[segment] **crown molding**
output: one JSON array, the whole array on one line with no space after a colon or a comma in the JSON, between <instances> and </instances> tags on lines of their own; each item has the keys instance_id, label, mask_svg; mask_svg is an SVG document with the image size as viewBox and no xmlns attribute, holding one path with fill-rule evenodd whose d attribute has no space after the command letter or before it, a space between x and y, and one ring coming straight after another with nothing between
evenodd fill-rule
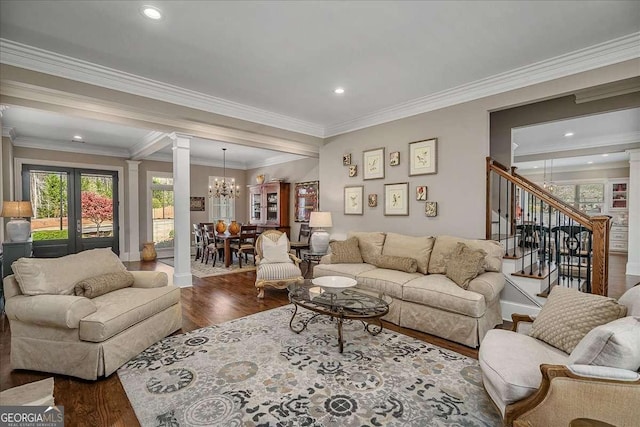
<instances>
[{"instance_id":1,"label":"crown molding","mask_svg":"<svg viewBox=\"0 0 640 427\"><path fill-rule=\"evenodd\" d=\"M14 142L17 137L16 131L14 127L3 127L2 130L2 137L8 137L13 144Z\"/></svg>"},{"instance_id":2,"label":"crown molding","mask_svg":"<svg viewBox=\"0 0 640 427\"><path fill-rule=\"evenodd\" d=\"M271 166L279 164L286 163L293 161L304 159L305 157L293 154L281 154L283 155L274 156L267 159L247 164L246 169L255 169L255 168Z\"/></svg>"},{"instance_id":3,"label":"crown molding","mask_svg":"<svg viewBox=\"0 0 640 427\"><path fill-rule=\"evenodd\" d=\"M505 92L587 71L640 57L640 31L622 37L512 70L423 97L418 98L348 121L325 127L325 137L329 137L427 112Z\"/></svg>"},{"instance_id":4,"label":"crown molding","mask_svg":"<svg viewBox=\"0 0 640 427\"><path fill-rule=\"evenodd\" d=\"M112 157L129 158L130 154L128 149L103 146L88 145L85 143L78 143L66 141L36 138L17 137L13 142L14 146L19 147L76 153L85 154L110 156Z\"/></svg>"},{"instance_id":5,"label":"crown molding","mask_svg":"<svg viewBox=\"0 0 640 427\"><path fill-rule=\"evenodd\" d=\"M324 132L323 126L317 124L205 94L200 92L161 82L85 61L2 38L0 44L2 55L0 62L14 66L78 81L89 84L130 93L141 96L213 113L300 133L323 138Z\"/></svg>"},{"instance_id":6,"label":"crown molding","mask_svg":"<svg viewBox=\"0 0 640 427\"><path fill-rule=\"evenodd\" d=\"M554 174L566 172L585 172L597 170L622 169L629 168L629 161L617 161L615 162L586 165L574 165L558 167L553 167L553 172ZM518 167L516 172L526 172L527 176L536 175L544 176L544 172L542 169L530 167ZM552 180L557 183L561 181L556 180Z\"/></svg>"},{"instance_id":7,"label":"crown molding","mask_svg":"<svg viewBox=\"0 0 640 427\"><path fill-rule=\"evenodd\" d=\"M521 145L514 151L514 155L518 157L523 156L548 153L553 152L572 151L593 148L631 144L640 142L640 132L629 132L629 133L614 135L609 135L601 137L581 138L573 140L569 146L558 144L557 140L553 141L545 141L540 143L536 143L535 146L526 147Z\"/></svg>"},{"instance_id":8,"label":"crown molding","mask_svg":"<svg viewBox=\"0 0 640 427\"><path fill-rule=\"evenodd\" d=\"M1 62L10 65L74 80L209 112L317 137L325 138L408 117L462 103L587 71L640 57L640 31L622 37L502 73L483 79L412 100L347 121L327 126L304 121L176 86L164 83L5 39L0 39Z\"/></svg>"},{"instance_id":9,"label":"crown molding","mask_svg":"<svg viewBox=\"0 0 640 427\"><path fill-rule=\"evenodd\" d=\"M210 160L194 159L192 156L190 159L190 164L193 165L222 168L224 166L222 161L214 160L208 161ZM162 162L173 163L173 158L171 154L158 152L144 158L144 160L148 160ZM227 161L226 165L226 169L241 170L246 170L248 169L246 164L237 162L231 162Z\"/></svg>"},{"instance_id":10,"label":"crown molding","mask_svg":"<svg viewBox=\"0 0 640 427\"><path fill-rule=\"evenodd\" d=\"M151 154L152 154L170 144L171 140L166 133L157 131L150 131L141 141L129 149L130 157L134 160L139 160L144 158Z\"/></svg>"}]
</instances>

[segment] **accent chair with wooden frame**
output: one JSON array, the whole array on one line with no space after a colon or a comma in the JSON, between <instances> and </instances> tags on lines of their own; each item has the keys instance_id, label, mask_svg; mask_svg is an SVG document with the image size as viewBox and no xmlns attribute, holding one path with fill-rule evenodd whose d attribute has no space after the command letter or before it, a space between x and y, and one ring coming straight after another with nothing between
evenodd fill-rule
<instances>
[{"instance_id":1,"label":"accent chair with wooden frame","mask_svg":"<svg viewBox=\"0 0 640 427\"><path fill-rule=\"evenodd\" d=\"M503 418L503 425L516 427L574 425L573 421L584 419L620 426L638 425L638 403L640 399L640 375L637 371L595 364L571 364L571 355L530 336L534 318L527 315L513 314L513 331L493 329L487 333L480 346L479 360L484 386ZM627 291L617 302L627 307L627 316L637 319L640 314L640 284ZM628 357L629 351L612 347L614 351L605 349L605 342L614 341L612 336L603 340L601 351L606 351L607 357L618 356L616 350L621 351L620 356ZM632 347L634 343L625 344Z\"/></svg>"},{"instance_id":2,"label":"accent chair with wooden frame","mask_svg":"<svg viewBox=\"0 0 640 427\"><path fill-rule=\"evenodd\" d=\"M247 254L252 254L254 258L254 266L255 264L255 245L257 237L257 225L242 225L239 234L238 243L232 243L230 246L232 254L237 253L240 268L242 268L242 258L244 254L245 262L247 262Z\"/></svg>"},{"instance_id":3,"label":"accent chair with wooden frame","mask_svg":"<svg viewBox=\"0 0 640 427\"><path fill-rule=\"evenodd\" d=\"M302 273L300 269L300 259L289 252L291 248L287 238L287 253L292 262L272 263L268 263L262 262L264 257L263 248L263 243L264 239L269 239L273 242L278 242L283 233L276 230L266 230L257 238L255 248L255 255L257 267L256 277L257 275L255 286L259 289L258 298L264 298L264 289L266 285L278 289L283 289L287 288L289 284L294 283L303 279Z\"/></svg>"}]
</instances>

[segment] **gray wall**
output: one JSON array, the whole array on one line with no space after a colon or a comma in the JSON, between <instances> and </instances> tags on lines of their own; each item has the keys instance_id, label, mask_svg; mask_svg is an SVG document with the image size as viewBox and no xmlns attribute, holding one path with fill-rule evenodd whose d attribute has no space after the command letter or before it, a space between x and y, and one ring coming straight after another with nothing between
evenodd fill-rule
<instances>
[{"instance_id":1,"label":"gray wall","mask_svg":"<svg viewBox=\"0 0 640 427\"><path fill-rule=\"evenodd\" d=\"M483 238L485 233L485 157L489 155L489 112L551 98L577 90L632 77L638 74L638 61L627 62L488 97L329 138L321 149L320 158L321 208L333 212L334 226L331 231L336 238L350 230L381 230L416 235L454 234L462 237ZM438 202L438 217L425 218L424 203L411 200L409 217L384 217L383 212L383 193L384 183L409 182L411 195L417 185L428 185L428 200ZM347 168L342 166L342 154L351 153L356 162L361 166L362 150L385 147L387 156L390 151L401 151L401 164L395 167L386 166L386 179L363 181L361 170L356 178L347 177ZM409 177L407 155L409 142L431 138L438 137L438 174ZM348 185L365 185L365 194L374 193L379 194L379 205L375 208L364 207L364 216L343 215L343 188Z\"/></svg>"}]
</instances>

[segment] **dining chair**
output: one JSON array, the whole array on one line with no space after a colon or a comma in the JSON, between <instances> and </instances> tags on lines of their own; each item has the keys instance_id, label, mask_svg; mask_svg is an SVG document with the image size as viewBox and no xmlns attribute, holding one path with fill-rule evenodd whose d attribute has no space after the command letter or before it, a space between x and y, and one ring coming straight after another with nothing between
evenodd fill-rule
<instances>
[{"instance_id":1,"label":"dining chair","mask_svg":"<svg viewBox=\"0 0 640 427\"><path fill-rule=\"evenodd\" d=\"M215 233L215 229L213 225L204 225L204 235L205 247L203 255L202 260L206 265L209 261L209 257L213 256L213 260L212 265L216 266L215 265L217 256L223 249L222 245L217 241Z\"/></svg>"},{"instance_id":2,"label":"dining chair","mask_svg":"<svg viewBox=\"0 0 640 427\"><path fill-rule=\"evenodd\" d=\"M254 259L254 266L255 264L255 244L257 236L257 225L242 225L240 229L238 242L230 245L232 253L236 253L239 261L239 267L242 268L242 257L244 256L246 262L248 261L247 256L248 254L252 254Z\"/></svg>"},{"instance_id":3,"label":"dining chair","mask_svg":"<svg viewBox=\"0 0 640 427\"><path fill-rule=\"evenodd\" d=\"M302 223L300 227L299 235L298 237L298 241L291 241L290 244L291 249L296 251L296 257L301 258L301 251L310 249L309 241L311 233L311 229L308 223Z\"/></svg>"},{"instance_id":4,"label":"dining chair","mask_svg":"<svg viewBox=\"0 0 640 427\"><path fill-rule=\"evenodd\" d=\"M196 260L200 259L203 254L204 247L203 244L203 236L201 228L196 223L192 224L193 229L194 243L196 250L195 260Z\"/></svg>"}]
</instances>

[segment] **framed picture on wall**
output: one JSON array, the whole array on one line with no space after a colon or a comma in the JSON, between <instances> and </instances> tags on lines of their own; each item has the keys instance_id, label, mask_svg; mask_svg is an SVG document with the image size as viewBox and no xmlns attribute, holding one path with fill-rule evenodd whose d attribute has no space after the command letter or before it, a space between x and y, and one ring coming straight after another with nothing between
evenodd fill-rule
<instances>
[{"instance_id":1,"label":"framed picture on wall","mask_svg":"<svg viewBox=\"0 0 640 427\"><path fill-rule=\"evenodd\" d=\"M357 165L350 165L349 168L349 174L348 172L349 177L353 177L357 176Z\"/></svg>"},{"instance_id":2,"label":"framed picture on wall","mask_svg":"<svg viewBox=\"0 0 640 427\"><path fill-rule=\"evenodd\" d=\"M313 181L309 182L295 183L295 222L309 222L311 212L319 210L319 181Z\"/></svg>"},{"instance_id":3,"label":"framed picture on wall","mask_svg":"<svg viewBox=\"0 0 640 427\"><path fill-rule=\"evenodd\" d=\"M398 183L394 184L385 184L385 192L384 215L393 216L404 216L409 215L409 183Z\"/></svg>"},{"instance_id":4,"label":"framed picture on wall","mask_svg":"<svg viewBox=\"0 0 640 427\"><path fill-rule=\"evenodd\" d=\"M364 212L363 207L363 202L364 186L348 186L344 188L344 215L363 215Z\"/></svg>"},{"instance_id":5,"label":"framed picture on wall","mask_svg":"<svg viewBox=\"0 0 640 427\"><path fill-rule=\"evenodd\" d=\"M427 186L417 186L416 189L416 200L419 201L426 201L427 199Z\"/></svg>"},{"instance_id":6,"label":"framed picture on wall","mask_svg":"<svg viewBox=\"0 0 640 427\"><path fill-rule=\"evenodd\" d=\"M409 143L409 176L429 174L433 174L437 173L437 138L433 138L428 140L420 141Z\"/></svg>"},{"instance_id":7,"label":"framed picture on wall","mask_svg":"<svg viewBox=\"0 0 640 427\"><path fill-rule=\"evenodd\" d=\"M379 148L377 149L369 150L363 152L363 180L380 179L384 178L385 148Z\"/></svg>"},{"instance_id":8,"label":"framed picture on wall","mask_svg":"<svg viewBox=\"0 0 640 427\"><path fill-rule=\"evenodd\" d=\"M190 211L205 211L205 197L190 197Z\"/></svg>"},{"instance_id":9,"label":"framed picture on wall","mask_svg":"<svg viewBox=\"0 0 640 427\"><path fill-rule=\"evenodd\" d=\"M350 153L348 154L343 155L343 166L347 166L351 165L351 155Z\"/></svg>"},{"instance_id":10,"label":"framed picture on wall","mask_svg":"<svg viewBox=\"0 0 640 427\"><path fill-rule=\"evenodd\" d=\"M396 166L400 164L400 151L390 152L389 165L392 166Z\"/></svg>"},{"instance_id":11,"label":"framed picture on wall","mask_svg":"<svg viewBox=\"0 0 640 427\"><path fill-rule=\"evenodd\" d=\"M369 194L368 197L368 206L371 207L377 207L378 203L378 195L376 194Z\"/></svg>"}]
</instances>

